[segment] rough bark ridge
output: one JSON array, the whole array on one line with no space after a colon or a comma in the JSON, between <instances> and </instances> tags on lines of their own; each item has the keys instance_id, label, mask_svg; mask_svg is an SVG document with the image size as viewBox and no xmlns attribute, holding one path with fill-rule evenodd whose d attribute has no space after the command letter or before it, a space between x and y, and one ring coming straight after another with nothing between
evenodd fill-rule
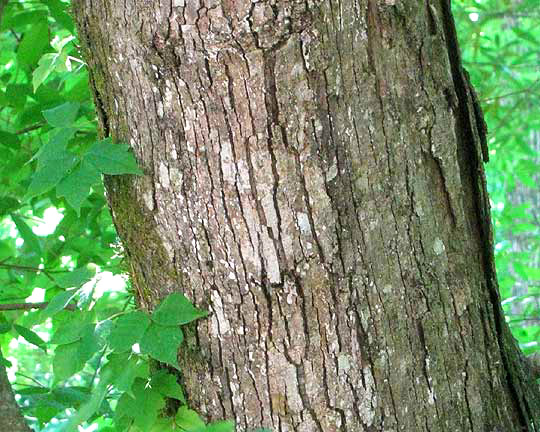
<instances>
[{"instance_id":1,"label":"rough bark ridge","mask_svg":"<svg viewBox=\"0 0 540 432\"><path fill-rule=\"evenodd\" d=\"M150 309L167 293L179 289L212 314L197 326L180 358L190 403L211 419L233 418L241 431L263 426L278 431L534 431L539 414L537 389L525 386L527 378L500 311L491 251L489 215L476 121L481 118L462 73L448 0L271 1L225 0L124 1L76 0L74 9L92 77L96 104L104 134L130 142L146 174L143 178L107 179L107 188L114 219L129 258L140 305Z\"/></svg>"}]
</instances>

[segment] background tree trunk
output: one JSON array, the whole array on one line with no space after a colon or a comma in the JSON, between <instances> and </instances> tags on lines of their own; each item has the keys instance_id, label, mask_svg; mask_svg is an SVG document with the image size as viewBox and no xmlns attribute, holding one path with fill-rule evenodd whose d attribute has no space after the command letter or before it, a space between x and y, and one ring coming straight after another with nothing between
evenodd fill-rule
<instances>
[{"instance_id":1,"label":"background tree trunk","mask_svg":"<svg viewBox=\"0 0 540 432\"><path fill-rule=\"evenodd\" d=\"M31 432L31 430L28 426L15 399L12 388L7 375L4 365L0 364L0 430L8 432Z\"/></svg>"},{"instance_id":2,"label":"background tree trunk","mask_svg":"<svg viewBox=\"0 0 540 432\"><path fill-rule=\"evenodd\" d=\"M262 426L278 431L506 431L539 430L538 390L523 367L499 305L493 261L490 225L481 154L482 120L462 69L448 2L408 0L313 1L190 0L156 1L76 0L74 9L90 70L103 134L129 142L146 174L143 178L107 178L107 191L115 222L130 261L140 306L151 310L165 294L179 290L212 314L194 328L180 359L190 403L210 419L233 418L241 431Z\"/></svg>"},{"instance_id":3,"label":"background tree trunk","mask_svg":"<svg viewBox=\"0 0 540 432\"><path fill-rule=\"evenodd\" d=\"M19 432L31 432L17 403L10 383L8 377L6 369L4 365L0 364L0 431ZM2 22L4 9L8 2L8 0L0 0L0 25ZM0 357L2 357L2 353L0 351Z\"/></svg>"}]
</instances>

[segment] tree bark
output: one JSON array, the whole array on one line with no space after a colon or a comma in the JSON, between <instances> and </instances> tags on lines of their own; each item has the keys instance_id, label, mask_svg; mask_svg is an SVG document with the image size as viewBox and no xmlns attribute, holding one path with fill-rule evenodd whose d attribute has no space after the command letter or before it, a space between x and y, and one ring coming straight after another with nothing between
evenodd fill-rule
<instances>
[{"instance_id":1,"label":"tree bark","mask_svg":"<svg viewBox=\"0 0 540 432\"><path fill-rule=\"evenodd\" d=\"M0 364L0 430L8 432L30 432L32 431L27 424L15 399L4 365Z\"/></svg>"},{"instance_id":2,"label":"tree bark","mask_svg":"<svg viewBox=\"0 0 540 432\"><path fill-rule=\"evenodd\" d=\"M166 293L181 291L212 314L193 328L179 357L190 403L209 419L233 418L240 432L263 426L276 431L534 431L540 427L539 395L505 323L499 303L493 259L489 210L482 164L483 122L460 60L449 2L408 0L309 1L185 0L145 2L132 0L76 0L74 10L92 78L93 91L103 134L130 143L146 175L142 177L106 178L107 193L117 229L130 261L139 304L151 310Z\"/></svg>"}]
</instances>

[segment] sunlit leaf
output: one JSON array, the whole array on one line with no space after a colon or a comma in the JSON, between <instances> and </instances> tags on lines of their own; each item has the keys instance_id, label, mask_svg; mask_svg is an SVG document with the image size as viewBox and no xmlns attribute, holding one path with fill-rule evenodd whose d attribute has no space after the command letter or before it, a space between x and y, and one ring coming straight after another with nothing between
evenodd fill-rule
<instances>
[{"instance_id":1,"label":"sunlit leaf","mask_svg":"<svg viewBox=\"0 0 540 432\"><path fill-rule=\"evenodd\" d=\"M57 295L51 300L47 306L44 311L44 316L51 316L59 312L65 308L77 294L77 288L72 290L64 291Z\"/></svg>"},{"instance_id":2,"label":"sunlit leaf","mask_svg":"<svg viewBox=\"0 0 540 432\"><path fill-rule=\"evenodd\" d=\"M34 91L35 92L40 85L44 82L53 71L67 68L66 67L67 55L66 53L48 53L43 55L38 62L38 66L33 72L32 82Z\"/></svg>"},{"instance_id":3,"label":"sunlit leaf","mask_svg":"<svg viewBox=\"0 0 540 432\"><path fill-rule=\"evenodd\" d=\"M59 287L65 289L73 287L79 287L93 278L95 274L95 269L84 266L73 270L61 273L57 273L53 275L54 280Z\"/></svg>"}]
</instances>

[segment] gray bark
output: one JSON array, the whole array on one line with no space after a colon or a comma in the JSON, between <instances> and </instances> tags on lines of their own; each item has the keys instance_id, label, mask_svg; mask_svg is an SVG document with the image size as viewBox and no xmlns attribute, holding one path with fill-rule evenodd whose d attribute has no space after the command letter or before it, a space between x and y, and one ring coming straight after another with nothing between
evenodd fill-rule
<instances>
[{"instance_id":1,"label":"gray bark","mask_svg":"<svg viewBox=\"0 0 540 432\"><path fill-rule=\"evenodd\" d=\"M141 178L107 178L107 191L114 219L128 255L140 306L151 310L167 292L182 291L212 315L192 329L187 347L179 355L190 403L209 419L234 418L239 432L262 426L277 431L538 431L538 390L524 368L500 310L493 261L489 212L482 163L483 122L461 64L448 2L411 0L307 1L194 1L76 0L74 10L85 49L103 134L130 143L146 175Z\"/></svg>"}]
</instances>

